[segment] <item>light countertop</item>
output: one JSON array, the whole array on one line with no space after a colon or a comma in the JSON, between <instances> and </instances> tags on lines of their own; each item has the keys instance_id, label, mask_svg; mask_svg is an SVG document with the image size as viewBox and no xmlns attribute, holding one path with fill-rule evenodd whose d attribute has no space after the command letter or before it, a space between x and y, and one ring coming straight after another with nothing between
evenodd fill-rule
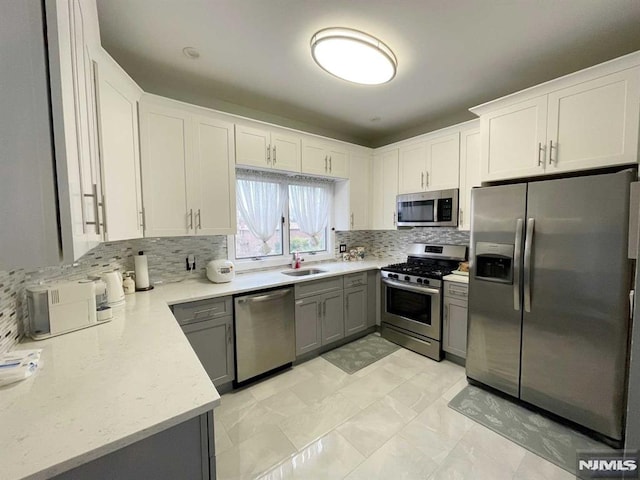
<instances>
[{"instance_id":1,"label":"light countertop","mask_svg":"<svg viewBox=\"0 0 640 480\"><path fill-rule=\"evenodd\" d=\"M129 445L210 410L219 404L220 397L168 307L172 304L239 293L379 268L389 263L388 258L364 261L323 263L313 265L328 272L306 277L290 277L276 270L240 274L230 283L214 284L205 279L197 279L159 286L148 292L140 292L126 297L126 305L115 311L113 320L104 324L41 341L24 341L18 349L42 348L41 365L37 373L27 380L0 388L0 476L3 480L48 478Z\"/></svg>"},{"instance_id":2,"label":"light countertop","mask_svg":"<svg viewBox=\"0 0 640 480\"><path fill-rule=\"evenodd\" d=\"M469 277L465 275L451 274L443 277L443 281L448 281L466 284L470 283L469 282Z\"/></svg>"}]
</instances>

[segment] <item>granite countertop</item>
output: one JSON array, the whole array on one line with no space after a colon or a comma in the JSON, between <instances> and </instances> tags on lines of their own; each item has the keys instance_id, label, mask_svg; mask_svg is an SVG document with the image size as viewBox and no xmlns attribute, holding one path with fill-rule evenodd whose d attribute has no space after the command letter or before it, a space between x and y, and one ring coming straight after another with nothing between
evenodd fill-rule
<instances>
[{"instance_id":1,"label":"granite countertop","mask_svg":"<svg viewBox=\"0 0 640 480\"><path fill-rule=\"evenodd\" d=\"M172 304L228 295L259 289L308 281L378 268L389 263L388 258L365 261L321 263L314 265L328 272L306 277L290 277L276 270L240 274L230 283L214 284L205 279L196 279L160 286L151 291L126 296L126 305L116 310L112 321L93 327L41 341L28 340L19 345L18 349L42 348L41 366L36 374L24 381L0 388L0 475L3 480L48 478L124 447L210 410L219 404L220 397L168 307Z\"/></svg>"}]
</instances>

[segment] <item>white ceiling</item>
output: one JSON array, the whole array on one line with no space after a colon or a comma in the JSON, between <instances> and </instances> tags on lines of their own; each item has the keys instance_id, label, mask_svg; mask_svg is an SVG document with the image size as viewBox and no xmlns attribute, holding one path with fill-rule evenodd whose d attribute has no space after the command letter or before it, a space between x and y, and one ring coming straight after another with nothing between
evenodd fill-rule
<instances>
[{"instance_id":1,"label":"white ceiling","mask_svg":"<svg viewBox=\"0 0 640 480\"><path fill-rule=\"evenodd\" d=\"M640 0L170 0L97 0L103 46L146 91L370 146L383 144L474 118L467 108L522 89L640 49ZM375 35L392 48L398 59L398 74L392 82L379 86L360 86L339 80L320 69L311 58L308 41L317 30L333 26L351 27ZM186 45L200 50L200 59L191 61L181 53Z\"/></svg>"}]
</instances>

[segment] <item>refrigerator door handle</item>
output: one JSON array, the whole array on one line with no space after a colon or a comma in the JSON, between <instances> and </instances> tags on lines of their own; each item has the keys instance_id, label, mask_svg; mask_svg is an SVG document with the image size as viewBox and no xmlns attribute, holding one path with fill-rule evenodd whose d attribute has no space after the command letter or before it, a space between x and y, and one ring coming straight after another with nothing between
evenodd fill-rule
<instances>
[{"instance_id":1,"label":"refrigerator door handle","mask_svg":"<svg viewBox=\"0 0 640 480\"><path fill-rule=\"evenodd\" d=\"M527 222L527 228L525 240L524 257L524 306L525 312L531 312L531 258L535 221L533 218L529 218Z\"/></svg>"},{"instance_id":2,"label":"refrigerator door handle","mask_svg":"<svg viewBox=\"0 0 640 480\"><path fill-rule=\"evenodd\" d=\"M522 259L521 257L522 253L522 238L524 222L522 218L518 218L516 223L515 242L514 260L513 277L513 292L514 310L519 311L520 309L520 267Z\"/></svg>"}]
</instances>

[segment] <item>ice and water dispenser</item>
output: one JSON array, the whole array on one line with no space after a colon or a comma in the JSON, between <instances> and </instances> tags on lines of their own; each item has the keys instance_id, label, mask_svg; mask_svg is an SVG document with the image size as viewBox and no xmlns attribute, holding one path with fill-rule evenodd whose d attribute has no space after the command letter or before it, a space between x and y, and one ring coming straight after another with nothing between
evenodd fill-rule
<instances>
[{"instance_id":1,"label":"ice and water dispenser","mask_svg":"<svg viewBox=\"0 0 640 480\"><path fill-rule=\"evenodd\" d=\"M483 242L477 242L475 250L475 279L500 283L513 284L514 245Z\"/></svg>"}]
</instances>

